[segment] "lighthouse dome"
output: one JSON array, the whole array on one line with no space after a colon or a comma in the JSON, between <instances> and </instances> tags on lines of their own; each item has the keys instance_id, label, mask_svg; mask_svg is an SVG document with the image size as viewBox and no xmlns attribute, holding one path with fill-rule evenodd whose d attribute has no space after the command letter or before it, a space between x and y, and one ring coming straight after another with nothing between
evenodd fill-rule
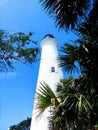
<instances>
[{"instance_id":1,"label":"lighthouse dome","mask_svg":"<svg viewBox=\"0 0 98 130\"><path fill-rule=\"evenodd\" d=\"M44 38L49 37L49 38L53 38L55 37L51 34L46 34L44 37Z\"/></svg>"},{"instance_id":2,"label":"lighthouse dome","mask_svg":"<svg viewBox=\"0 0 98 130\"><path fill-rule=\"evenodd\" d=\"M57 47L58 44L56 40L52 34L46 34L43 39L41 43L41 47L43 47L45 45L53 45Z\"/></svg>"}]
</instances>

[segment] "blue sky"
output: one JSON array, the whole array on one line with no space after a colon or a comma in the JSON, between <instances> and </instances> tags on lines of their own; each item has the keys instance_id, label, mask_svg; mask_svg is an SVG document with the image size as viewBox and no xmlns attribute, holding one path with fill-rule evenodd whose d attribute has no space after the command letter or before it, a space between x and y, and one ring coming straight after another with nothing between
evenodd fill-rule
<instances>
[{"instance_id":1,"label":"blue sky","mask_svg":"<svg viewBox=\"0 0 98 130\"><path fill-rule=\"evenodd\" d=\"M2 73L0 75L0 130L6 130L12 125L14 125L27 118L32 116L33 99L34 97L37 79L39 66L39 60L36 64L35 62L32 66L27 66L20 63L15 64L15 68L13 73L6 73L8 74ZM55 23L43 9L39 3L38 0L0 0L0 29L3 29L11 32L23 32L27 33L31 31L34 32L33 40L38 41L38 45L40 48L40 43L44 36L45 35L49 33L54 35L54 36L57 40L59 44L58 49L66 41L71 41L69 40L75 39L75 35L73 33L69 32L67 35L65 31L60 31L55 27Z\"/></svg>"}]
</instances>

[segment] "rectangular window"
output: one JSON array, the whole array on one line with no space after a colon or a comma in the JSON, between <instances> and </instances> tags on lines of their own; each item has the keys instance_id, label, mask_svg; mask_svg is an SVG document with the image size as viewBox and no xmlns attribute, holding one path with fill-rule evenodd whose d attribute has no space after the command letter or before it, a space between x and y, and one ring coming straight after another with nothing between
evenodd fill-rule
<instances>
[{"instance_id":1,"label":"rectangular window","mask_svg":"<svg viewBox=\"0 0 98 130\"><path fill-rule=\"evenodd\" d=\"M51 72L55 72L55 67L51 67Z\"/></svg>"}]
</instances>

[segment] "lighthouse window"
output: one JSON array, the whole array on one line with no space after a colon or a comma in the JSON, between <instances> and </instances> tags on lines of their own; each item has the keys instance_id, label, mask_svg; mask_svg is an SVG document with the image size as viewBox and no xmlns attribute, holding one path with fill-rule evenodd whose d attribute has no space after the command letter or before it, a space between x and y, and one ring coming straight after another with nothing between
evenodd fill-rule
<instances>
[{"instance_id":1,"label":"lighthouse window","mask_svg":"<svg viewBox=\"0 0 98 130\"><path fill-rule=\"evenodd\" d=\"M55 72L55 67L51 67L51 72Z\"/></svg>"}]
</instances>

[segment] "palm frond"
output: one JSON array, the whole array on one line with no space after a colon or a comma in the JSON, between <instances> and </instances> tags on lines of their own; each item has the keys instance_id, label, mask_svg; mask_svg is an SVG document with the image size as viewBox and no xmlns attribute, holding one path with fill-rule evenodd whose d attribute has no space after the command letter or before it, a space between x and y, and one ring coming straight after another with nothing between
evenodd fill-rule
<instances>
[{"instance_id":1,"label":"palm frond","mask_svg":"<svg viewBox=\"0 0 98 130\"><path fill-rule=\"evenodd\" d=\"M37 91L36 96L36 102L37 100L36 104L36 108L38 112L38 118L48 107L52 106L55 106L59 104L59 103L58 99L57 99L55 94L49 86L49 85L45 83L41 83L41 86L39 90Z\"/></svg>"},{"instance_id":2,"label":"palm frond","mask_svg":"<svg viewBox=\"0 0 98 130\"><path fill-rule=\"evenodd\" d=\"M79 72L79 68L77 64L78 62L77 63L79 56L78 52L79 48L78 46L75 46L67 43L62 46L60 51L63 53L62 55L58 57L59 62L60 60L59 66L63 68L62 69L66 72L70 73L75 72Z\"/></svg>"},{"instance_id":3,"label":"palm frond","mask_svg":"<svg viewBox=\"0 0 98 130\"><path fill-rule=\"evenodd\" d=\"M87 10L91 5L89 2L91 1L89 0L81 0L83 1L77 0L41 0L39 1L43 4L42 5L46 11L50 14L51 17L55 18L55 22L58 27L61 28L71 28L75 27L76 24L82 21L80 19L84 20L82 19L84 18L83 16Z\"/></svg>"}]
</instances>

